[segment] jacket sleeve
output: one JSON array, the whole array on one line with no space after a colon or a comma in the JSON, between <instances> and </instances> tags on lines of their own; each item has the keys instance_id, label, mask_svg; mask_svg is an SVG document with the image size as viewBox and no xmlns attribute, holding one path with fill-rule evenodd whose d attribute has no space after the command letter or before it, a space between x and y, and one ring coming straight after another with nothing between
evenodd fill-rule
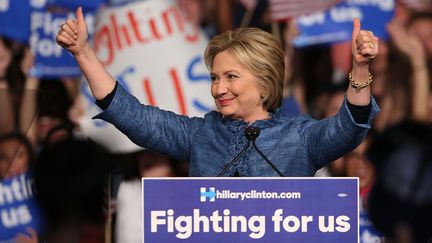
<instances>
[{"instance_id":1,"label":"jacket sleeve","mask_svg":"<svg viewBox=\"0 0 432 243\"><path fill-rule=\"evenodd\" d=\"M189 160L189 155L191 140L195 131L203 122L203 118L190 118L186 116L179 115L172 112L159 109L159 108L141 104L138 99L129 93L119 84L114 96L107 109L95 116L94 119L101 119L112 124L129 138L133 142L139 146L144 147L180 160Z\"/></svg>"},{"instance_id":2,"label":"jacket sleeve","mask_svg":"<svg viewBox=\"0 0 432 243\"><path fill-rule=\"evenodd\" d=\"M346 97L338 113L334 116L321 120L317 120L306 118L300 119L296 125L303 142L307 147L309 157L317 169L318 169L324 166L328 163L348 153L358 146L363 141L371 127L373 119L379 111L379 108L374 98L371 96L371 109L367 123L363 124L356 123L348 108Z\"/></svg>"}]
</instances>

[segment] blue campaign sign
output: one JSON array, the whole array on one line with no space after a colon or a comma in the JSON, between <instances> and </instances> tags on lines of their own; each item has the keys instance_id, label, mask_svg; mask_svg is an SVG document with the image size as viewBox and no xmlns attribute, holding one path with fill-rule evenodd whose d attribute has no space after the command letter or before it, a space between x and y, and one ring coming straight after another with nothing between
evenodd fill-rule
<instances>
[{"instance_id":1,"label":"blue campaign sign","mask_svg":"<svg viewBox=\"0 0 432 243\"><path fill-rule=\"evenodd\" d=\"M386 31L386 24L393 18L395 5L394 0L384 0L380 1L372 0L347 0L326 11L323 11L297 18L297 24L300 34L293 42L294 46L299 47L303 47L311 45L324 44L346 41L350 41L352 34L352 25L354 16L361 19L362 29L373 31L376 36L383 40L388 39L388 35Z\"/></svg>"},{"instance_id":2,"label":"blue campaign sign","mask_svg":"<svg viewBox=\"0 0 432 243\"><path fill-rule=\"evenodd\" d=\"M87 10L89 9L93 10L97 10L101 4L107 3L107 0L90 0L92 1L84 0L76 0L72 1L68 0L48 0L48 5L60 6L65 7L71 9L75 9L80 6Z\"/></svg>"},{"instance_id":3,"label":"blue campaign sign","mask_svg":"<svg viewBox=\"0 0 432 243\"><path fill-rule=\"evenodd\" d=\"M30 6L27 0L0 0L0 35L8 37L15 40L23 42L27 42L30 34Z\"/></svg>"},{"instance_id":4,"label":"blue campaign sign","mask_svg":"<svg viewBox=\"0 0 432 243\"><path fill-rule=\"evenodd\" d=\"M48 11L45 5L41 6L33 7L31 14L31 30L30 45L36 56L36 61L34 69L35 74L43 78L77 77L81 76L81 72L76 62L69 52L64 49L56 43L56 36L61 24L62 24L69 18L75 18L73 9L69 13L53 12ZM85 16L90 34L93 30L94 18L94 13L88 11Z\"/></svg>"},{"instance_id":5,"label":"blue campaign sign","mask_svg":"<svg viewBox=\"0 0 432 243\"><path fill-rule=\"evenodd\" d=\"M318 242L322 243L331 242L358 242L359 233L358 226L358 179L354 178L205 178L143 178L143 238L145 243L168 242L222 242L226 243L271 242Z\"/></svg>"},{"instance_id":6,"label":"blue campaign sign","mask_svg":"<svg viewBox=\"0 0 432 243\"><path fill-rule=\"evenodd\" d=\"M25 233L27 227L31 227L37 232L41 226L41 220L39 212L33 198L36 191L34 187L34 181L30 174L21 174L21 175L8 179L4 180L0 182L0 240L8 240L14 238L17 233Z\"/></svg>"},{"instance_id":7,"label":"blue campaign sign","mask_svg":"<svg viewBox=\"0 0 432 243\"><path fill-rule=\"evenodd\" d=\"M362 207L360 208L359 221L359 231L360 243L377 242L384 242L384 236L375 228L373 224L369 219L369 217L367 211Z\"/></svg>"}]
</instances>

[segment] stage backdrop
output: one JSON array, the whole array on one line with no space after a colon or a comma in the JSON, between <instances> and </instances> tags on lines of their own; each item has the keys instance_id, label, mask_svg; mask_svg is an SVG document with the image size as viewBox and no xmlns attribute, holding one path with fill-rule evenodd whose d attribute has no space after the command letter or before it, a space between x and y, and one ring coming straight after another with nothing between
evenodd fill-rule
<instances>
[{"instance_id":1,"label":"stage backdrop","mask_svg":"<svg viewBox=\"0 0 432 243\"><path fill-rule=\"evenodd\" d=\"M113 7L102 9L97 16L97 23L94 36L93 47L100 59L108 70L119 82L128 91L134 95L143 103L159 107L179 114L191 116L202 116L213 108L213 101L210 94L211 81L203 59L203 53L208 41L201 30L192 24L182 13L175 1L167 0L151 0L149 1L132 3L119 7ZM85 101L86 114L81 123L84 133L110 148L114 152L130 152L139 149L126 136L122 134L111 125L99 120L91 120L93 116L100 112L94 101L86 82L84 82L81 90Z\"/></svg>"}]
</instances>

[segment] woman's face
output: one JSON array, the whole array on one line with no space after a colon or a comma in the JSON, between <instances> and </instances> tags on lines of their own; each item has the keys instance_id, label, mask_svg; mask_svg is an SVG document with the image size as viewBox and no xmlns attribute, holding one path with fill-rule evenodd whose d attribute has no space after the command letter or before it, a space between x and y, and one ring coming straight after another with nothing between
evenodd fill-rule
<instances>
[{"instance_id":1,"label":"woman's face","mask_svg":"<svg viewBox=\"0 0 432 243\"><path fill-rule=\"evenodd\" d=\"M0 143L0 178L10 178L26 172L28 171L29 160L29 156L24 145L20 141L16 139L9 139Z\"/></svg>"},{"instance_id":2,"label":"woman's face","mask_svg":"<svg viewBox=\"0 0 432 243\"><path fill-rule=\"evenodd\" d=\"M217 54L214 59L210 74L212 79L211 93L215 100L216 106L223 116L237 119L241 119L248 122L253 122L257 120L268 118L268 112L264 109L261 97L261 91L257 79L247 68L243 66L236 60L234 56L227 51L224 51Z\"/></svg>"}]
</instances>

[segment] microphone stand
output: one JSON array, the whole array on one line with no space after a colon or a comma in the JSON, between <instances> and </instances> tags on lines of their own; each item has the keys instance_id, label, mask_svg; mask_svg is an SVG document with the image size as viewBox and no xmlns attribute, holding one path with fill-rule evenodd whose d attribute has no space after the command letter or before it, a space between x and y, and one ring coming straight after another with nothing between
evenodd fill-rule
<instances>
[{"instance_id":1,"label":"microphone stand","mask_svg":"<svg viewBox=\"0 0 432 243\"><path fill-rule=\"evenodd\" d=\"M227 166L216 176L219 177L220 177L224 175L228 169L234 165L243 155L247 150L248 149L250 148L251 142L249 139L248 145L244 148L243 149Z\"/></svg>"},{"instance_id":2,"label":"microphone stand","mask_svg":"<svg viewBox=\"0 0 432 243\"><path fill-rule=\"evenodd\" d=\"M258 148L256 145L255 141L257 137L258 137L260 133L260 129L256 127L252 127L250 126L245 129L245 136L246 136L248 140L248 144L230 163L226 165L224 169L216 176L220 177L224 175L228 170L230 168L243 156L250 147L252 143L255 149L260 155L270 166L279 176L284 177L283 173L279 170L277 168Z\"/></svg>"},{"instance_id":3,"label":"microphone stand","mask_svg":"<svg viewBox=\"0 0 432 243\"><path fill-rule=\"evenodd\" d=\"M260 133L260 129L256 127L247 127L245 132L246 134L246 136L250 143L251 141L253 145L253 146L260 155L270 166L280 177L284 177L283 173L278 169L277 168L264 154L260 151L256 145L255 141L257 137L258 137Z\"/></svg>"}]
</instances>

